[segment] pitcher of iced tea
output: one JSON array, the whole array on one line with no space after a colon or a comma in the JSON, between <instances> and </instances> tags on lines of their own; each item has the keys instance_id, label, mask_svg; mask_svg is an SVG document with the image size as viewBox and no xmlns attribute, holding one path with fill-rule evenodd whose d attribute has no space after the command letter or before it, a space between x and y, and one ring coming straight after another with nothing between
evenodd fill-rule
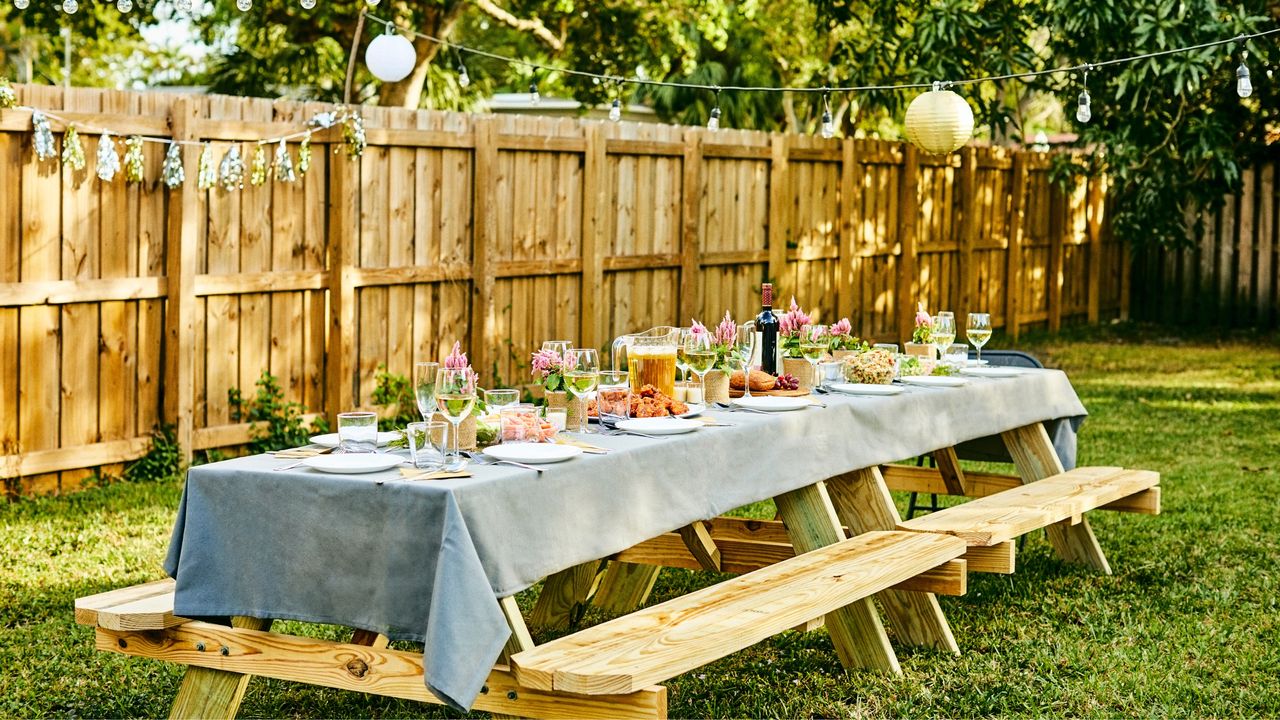
<instances>
[{"instance_id":1,"label":"pitcher of iced tea","mask_svg":"<svg viewBox=\"0 0 1280 720\"><path fill-rule=\"evenodd\" d=\"M660 326L644 332L625 335L616 338L612 347L613 369L628 371L631 390L637 392L646 385L651 385L670 397L674 397L677 347L679 340L679 328Z\"/></svg>"}]
</instances>

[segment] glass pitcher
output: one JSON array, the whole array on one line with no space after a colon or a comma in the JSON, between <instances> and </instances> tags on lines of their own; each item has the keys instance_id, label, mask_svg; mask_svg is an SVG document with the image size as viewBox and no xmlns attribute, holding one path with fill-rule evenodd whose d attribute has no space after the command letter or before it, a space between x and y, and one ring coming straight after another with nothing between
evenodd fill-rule
<instances>
[{"instance_id":1,"label":"glass pitcher","mask_svg":"<svg viewBox=\"0 0 1280 720\"><path fill-rule=\"evenodd\" d=\"M674 397L677 347L679 340L680 328L661 326L642 332L620 336L613 341L612 356L614 370L628 370L631 391L637 393L646 385L651 385L669 397Z\"/></svg>"}]
</instances>

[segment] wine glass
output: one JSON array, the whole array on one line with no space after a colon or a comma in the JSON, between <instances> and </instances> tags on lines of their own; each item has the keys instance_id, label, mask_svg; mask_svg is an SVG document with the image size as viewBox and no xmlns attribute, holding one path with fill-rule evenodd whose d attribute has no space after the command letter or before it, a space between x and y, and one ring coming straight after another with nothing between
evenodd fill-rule
<instances>
[{"instance_id":1,"label":"wine glass","mask_svg":"<svg viewBox=\"0 0 1280 720\"><path fill-rule=\"evenodd\" d=\"M440 369L440 364L436 362L416 362L414 369L414 395L419 410L425 423L430 421L436 410L435 392L438 373Z\"/></svg>"},{"instance_id":2,"label":"wine glass","mask_svg":"<svg viewBox=\"0 0 1280 720\"><path fill-rule=\"evenodd\" d=\"M967 319L966 339L976 347L978 364L981 365L981 349L989 340L992 334L991 317L989 313L969 313Z\"/></svg>"},{"instance_id":3,"label":"wine glass","mask_svg":"<svg viewBox=\"0 0 1280 720\"><path fill-rule=\"evenodd\" d=\"M825 338L826 327L821 325L805 325L801 327L799 347L802 356L810 365L816 387L821 390L825 378L818 376L818 364L828 349L828 344Z\"/></svg>"},{"instance_id":4,"label":"wine glass","mask_svg":"<svg viewBox=\"0 0 1280 720\"><path fill-rule=\"evenodd\" d=\"M931 337L931 344L937 349L939 360L943 357L947 349L954 343L956 334L954 314L949 312L942 312L932 318Z\"/></svg>"},{"instance_id":5,"label":"wine glass","mask_svg":"<svg viewBox=\"0 0 1280 720\"><path fill-rule=\"evenodd\" d=\"M680 380L687 383L687 377L689 372L689 368L684 356L684 345L688 340L691 333L691 328L680 328L677 340L677 347L676 364L677 368L680 372Z\"/></svg>"},{"instance_id":6,"label":"wine glass","mask_svg":"<svg viewBox=\"0 0 1280 720\"><path fill-rule=\"evenodd\" d=\"M565 383L572 394L580 401L585 401L590 394L596 390L599 379L599 359L597 350L591 349L574 348L569 350L565 356ZM579 413L577 432L584 433L589 433L586 412Z\"/></svg>"},{"instance_id":7,"label":"wine glass","mask_svg":"<svg viewBox=\"0 0 1280 720\"><path fill-rule=\"evenodd\" d=\"M705 386L705 374L711 370L716 360L716 353L710 333L704 332L695 334L691 333L684 344L686 362L689 368L700 381L702 402L706 403Z\"/></svg>"},{"instance_id":8,"label":"wine glass","mask_svg":"<svg viewBox=\"0 0 1280 720\"><path fill-rule=\"evenodd\" d=\"M456 470L466 466L459 448L460 425L471 413L476 401L476 376L470 368L443 368L438 371L435 391L438 410L453 426L453 445L447 464L448 469Z\"/></svg>"},{"instance_id":9,"label":"wine glass","mask_svg":"<svg viewBox=\"0 0 1280 720\"><path fill-rule=\"evenodd\" d=\"M572 347L572 342L567 340L550 340L542 342L541 350L545 351L550 350L555 352L558 356L563 357Z\"/></svg>"},{"instance_id":10,"label":"wine glass","mask_svg":"<svg viewBox=\"0 0 1280 720\"><path fill-rule=\"evenodd\" d=\"M737 356L744 375L743 397L751 398L750 385L750 374L753 367L752 360L754 356L755 344L755 322L748 322L738 326L735 343L730 356Z\"/></svg>"}]
</instances>

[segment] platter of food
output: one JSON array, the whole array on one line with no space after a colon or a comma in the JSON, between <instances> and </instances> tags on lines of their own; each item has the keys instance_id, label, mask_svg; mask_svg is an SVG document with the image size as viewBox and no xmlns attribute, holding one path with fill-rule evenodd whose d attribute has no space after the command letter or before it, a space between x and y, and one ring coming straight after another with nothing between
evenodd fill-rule
<instances>
[{"instance_id":1,"label":"platter of food","mask_svg":"<svg viewBox=\"0 0 1280 720\"><path fill-rule=\"evenodd\" d=\"M798 397L806 396L811 394L809 390L800 389L798 380L792 376L784 374L776 377L760 370L752 370L750 374L750 386L751 396ZM740 371L736 371L730 378L730 397L739 398L745 396L744 383L744 374Z\"/></svg>"},{"instance_id":2,"label":"platter of food","mask_svg":"<svg viewBox=\"0 0 1280 720\"><path fill-rule=\"evenodd\" d=\"M634 392L630 395L630 410L628 415L630 418L691 417L703 411L706 406L698 405L692 405L673 399L660 391L652 385L644 385L638 393ZM599 418L599 413L595 399L588 402L587 414L589 418Z\"/></svg>"}]
</instances>

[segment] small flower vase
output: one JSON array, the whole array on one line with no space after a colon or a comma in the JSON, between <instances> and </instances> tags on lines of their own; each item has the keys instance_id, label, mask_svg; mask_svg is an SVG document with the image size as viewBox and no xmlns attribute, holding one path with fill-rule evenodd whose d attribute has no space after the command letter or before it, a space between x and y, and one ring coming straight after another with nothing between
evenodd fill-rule
<instances>
[{"instance_id":1,"label":"small flower vase","mask_svg":"<svg viewBox=\"0 0 1280 720\"><path fill-rule=\"evenodd\" d=\"M723 370L713 369L704 376L705 386L705 393L702 401L709 405L713 403L728 403L730 399L730 375Z\"/></svg>"},{"instance_id":2,"label":"small flower vase","mask_svg":"<svg viewBox=\"0 0 1280 720\"><path fill-rule=\"evenodd\" d=\"M587 400L573 395L571 395L567 398L566 407L566 424L568 429L572 430L576 430L581 427L580 423L585 424L588 418L587 411Z\"/></svg>"},{"instance_id":3,"label":"small flower vase","mask_svg":"<svg viewBox=\"0 0 1280 720\"><path fill-rule=\"evenodd\" d=\"M904 344L904 353L908 355L932 360L937 358L936 349L932 344L924 343L908 342Z\"/></svg>"},{"instance_id":4,"label":"small flower vase","mask_svg":"<svg viewBox=\"0 0 1280 720\"><path fill-rule=\"evenodd\" d=\"M783 359L783 372L797 378L799 385L799 389L807 391L812 389L815 385L814 368L808 361L802 358L788 358Z\"/></svg>"},{"instance_id":5,"label":"small flower vase","mask_svg":"<svg viewBox=\"0 0 1280 720\"><path fill-rule=\"evenodd\" d=\"M560 431L565 430L568 424L569 403L567 391L553 391L547 390L544 395L546 403L546 419Z\"/></svg>"},{"instance_id":6,"label":"small flower vase","mask_svg":"<svg viewBox=\"0 0 1280 720\"><path fill-rule=\"evenodd\" d=\"M470 415L457 426L458 436L458 450L475 450L477 446L477 420L474 415ZM454 427L443 414L435 413L432 419L448 424L445 437L447 449L452 450L454 446Z\"/></svg>"}]
</instances>

